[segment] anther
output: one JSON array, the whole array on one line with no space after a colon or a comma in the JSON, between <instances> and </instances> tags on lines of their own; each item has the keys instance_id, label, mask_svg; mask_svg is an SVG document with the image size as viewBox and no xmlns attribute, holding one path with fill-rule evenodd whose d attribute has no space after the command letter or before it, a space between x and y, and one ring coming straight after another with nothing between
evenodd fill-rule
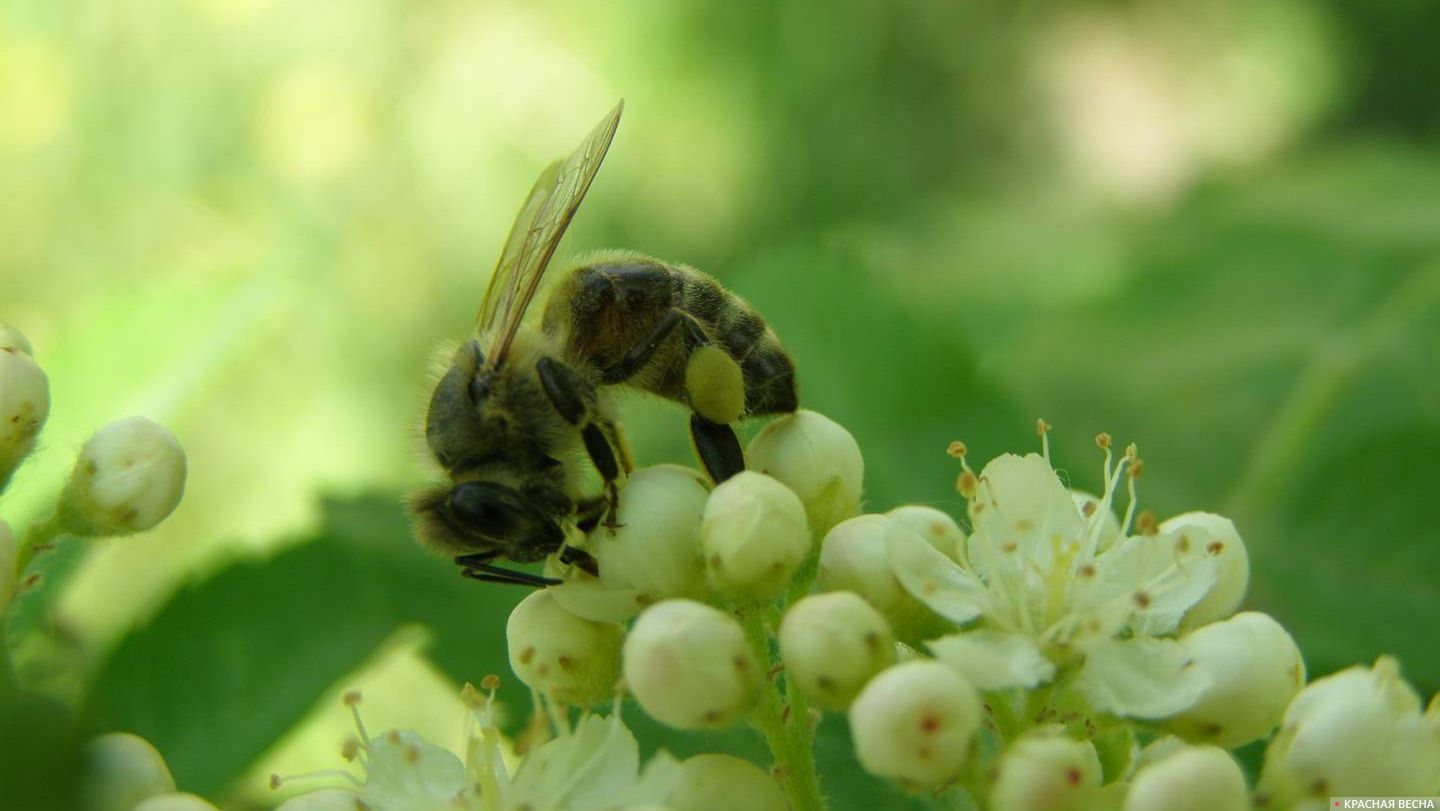
<instances>
[{"instance_id":1,"label":"anther","mask_svg":"<svg viewBox=\"0 0 1440 811\"><path fill-rule=\"evenodd\" d=\"M965 442L957 440L951 442L947 448L947 454L952 457L962 459L967 455L967 447Z\"/></svg>"},{"instance_id":2,"label":"anther","mask_svg":"<svg viewBox=\"0 0 1440 811\"><path fill-rule=\"evenodd\" d=\"M1094 440L1097 447L1103 450L1110 450L1112 443L1112 436L1105 432L1101 432L1095 436Z\"/></svg>"}]
</instances>

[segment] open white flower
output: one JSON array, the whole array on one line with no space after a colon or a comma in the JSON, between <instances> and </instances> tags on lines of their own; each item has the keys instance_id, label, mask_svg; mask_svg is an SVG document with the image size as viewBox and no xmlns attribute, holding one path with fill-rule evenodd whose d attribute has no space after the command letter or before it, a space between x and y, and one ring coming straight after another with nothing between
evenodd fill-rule
<instances>
[{"instance_id":1,"label":"open white flower","mask_svg":"<svg viewBox=\"0 0 1440 811\"><path fill-rule=\"evenodd\" d=\"M952 622L976 627L929 643L934 656L961 671L983 690L1034 686L1052 679L1057 668L1084 662L1075 685L1098 711L1143 718L1162 718L1189 707L1204 688L1204 678L1186 668L1183 650L1175 640L1159 638L1176 633L1188 609L1205 597L1216 581L1217 563L1203 546L1184 542L1135 511L1134 482L1142 466L1132 446L1113 466L1108 435L1096 439L1105 452L1105 491L1098 499L1074 498L1043 455L1003 455L988 463L977 478L966 466L958 487L968 499L972 529L959 564L949 559L903 522L892 520L887 537L888 560L899 581L916 598ZM1122 478L1129 480L1130 502L1117 534L1112 509Z\"/></svg>"}]
</instances>

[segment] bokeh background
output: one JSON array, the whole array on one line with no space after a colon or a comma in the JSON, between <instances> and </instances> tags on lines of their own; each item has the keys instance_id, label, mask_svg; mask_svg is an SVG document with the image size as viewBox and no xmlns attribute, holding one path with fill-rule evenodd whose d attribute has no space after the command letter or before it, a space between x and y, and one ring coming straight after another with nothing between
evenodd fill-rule
<instances>
[{"instance_id":1,"label":"bokeh background","mask_svg":"<svg viewBox=\"0 0 1440 811\"><path fill-rule=\"evenodd\" d=\"M1138 443L1147 462L1140 499L1159 516L1206 508L1235 518L1254 558L1250 605L1275 613L1299 638L1314 676L1391 651L1426 694L1440 687L1440 537L1434 517L1440 432L1440 5L1404 0L1101 2L706 3L410 0L71 0L5 0L0 18L0 318L26 331L51 379L53 407L41 450L0 504L3 517L18 526L48 509L79 442L106 421L140 412L173 426L190 453L189 493L173 520L146 536L99 544L62 543L44 562L45 579L16 609L7 633L27 678L78 711L87 729L132 728L160 746L182 786L238 810L273 807L266 774L338 765L340 689L362 685L370 727L409 726L447 743L460 734L457 684L506 669L501 627L520 591L469 584L411 542L398 496L427 477L414 434L435 344L465 335L515 209L541 166L567 151L620 96L628 105L615 146L561 253L624 246L706 269L764 311L798 361L804 403L848 425L866 453L867 503L876 510L919 501L962 514L946 443L965 438L975 459L1035 449L1034 418L1051 421L1056 458L1077 487L1098 487L1097 431ZM625 409L640 462L690 461L680 409L637 399ZM925 806L854 773L838 718L823 726L822 766L841 802ZM744 735L668 737L630 710L647 747L757 749ZM513 678L501 697L524 704Z\"/></svg>"}]
</instances>

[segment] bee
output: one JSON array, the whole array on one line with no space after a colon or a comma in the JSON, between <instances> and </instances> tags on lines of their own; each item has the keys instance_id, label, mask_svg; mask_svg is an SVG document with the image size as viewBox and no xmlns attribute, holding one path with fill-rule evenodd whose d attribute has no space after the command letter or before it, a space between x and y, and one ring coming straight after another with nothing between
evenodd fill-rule
<instances>
[{"instance_id":1,"label":"bee","mask_svg":"<svg viewBox=\"0 0 1440 811\"><path fill-rule=\"evenodd\" d=\"M561 561L598 574L593 557L565 544L567 521L588 532L603 522L614 529L622 478L635 467L615 415L614 395L622 388L646 391L691 408L690 431L699 460L717 483L744 469L744 456L731 424L742 417L788 412L798 408L794 365L773 331L749 305L702 272L628 251L594 254L554 280L540 319L525 319L561 239L593 181L613 139L624 106L621 101L570 156L545 168L518 212L482 302L472 337L457 348L430 399L424 428L427 447L450 481L424 488L409 498L417 537L434 550L453 557L465 576L484 581L542 586L560 581L494 565L501 558L521 563L539 561L559 551ZM580 492L581 466L587 457L603 482L603 493L585 498Z\"/></svg>"}]
</instances>

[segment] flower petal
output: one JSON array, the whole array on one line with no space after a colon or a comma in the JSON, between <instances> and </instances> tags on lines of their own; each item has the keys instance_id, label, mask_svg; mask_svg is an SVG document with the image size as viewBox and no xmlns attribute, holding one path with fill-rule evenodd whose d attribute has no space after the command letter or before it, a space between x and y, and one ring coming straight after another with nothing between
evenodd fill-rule
<instances>
[{"instance_id":1,"label":"flower petal","mask_svg":"<svg viewBox=\"0 0 1440 811\"><path fill-rule=\"evenodd\" d=\"M1029 454L1023 457L1007 454L995 458L983 468L980 477L981 484L971 505L971 516L976 536L983 536L982 546L987 544L995 549L1017 549L1043 570L1049 570L1054 555L1064 544L1078 543L1086 526L1076 504L1048 462L1038 454Z\"/></svg>"},{"instance_id":2,"label":"flower petal","mask_svg":"<svg viewBox=\"0 0 1440 811\"><path fill-rule=\"evenodd\" d=\"M559 585L549 587L548 591L558 604L568 612L584 619L599 622L611 622L624 623L638 614L643 606L638 600L638 591L628 588L608 588L597 580L586 578L567 581Z\"/></svg>"},{"instance_id":3,"label":"flower petal","mask_svg":"<svg viewBox=\"0 0 1440 811\"><path fill-rule=\"evenodd\" d=\"M979 579L932 546L908 524L896 517L887 518L886 539L887 556L892 570L902 586L921 602L943 617L957 623L964 623L982 615L986 601L985 587Z\"/></svg>"},{"instance_id":4,"label":"flower petal","mask_svg":"<svg viewBox=\"0 0 1440 811\"><path fill-rule=\"evenodd\" d=\"M1055 668L1027 637L991 630L978 630L944 637L925 643L936 659L960 672L981 690L995 690L1016 687L1030 688L1049 681L1054 676Z\"/></svg>"},{"instance_id":5,"label":"flower petal","mask_svg":"<svg viewBox=\"0 0 1440 811\"><path fill-rule=\"evenodd\" d=\"M1075 684L1076 690L1086 697L1095 709L1115 715L1148 719L1164 718L1180 712L1193 705L1207 686L1207 679L1192 666L1180 642L1166 639L1139 638L1126 640L1099 640L1085 647L1086 658Z\"/></svg>"},{"instance_id":6,"label":"flower petal","mask_svg":"<svg viewBox=\"0 0 1440 811\"><path fill-rule=\"evenodd\" d=\"M1124 606L1128 613L1128 626L1139 636L1156 636L1171 633L1178 627L1187 610L1206 595L1217 580L1217 561L1211 557L1195 551L1184 553L1177 546L1177 537L1168 533L1152 536L1127 537L1095 559L1096 576L1092 585L1077 590L1077 604L1087 608L1105 606L1098 613L1108 616L1109 610Z\"/></svg>"}]
</instances>

